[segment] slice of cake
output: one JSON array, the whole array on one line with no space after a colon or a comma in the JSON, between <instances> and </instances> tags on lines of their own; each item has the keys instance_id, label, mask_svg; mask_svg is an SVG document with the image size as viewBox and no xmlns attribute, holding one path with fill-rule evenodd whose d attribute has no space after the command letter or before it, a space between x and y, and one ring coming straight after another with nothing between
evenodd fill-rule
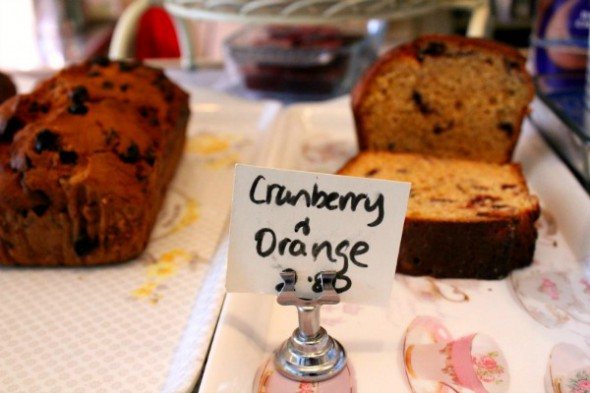
<instances>
[{"instance_id":1,"label":"slice of cake","mask_svg":"<svg viewBox=\"0 0 590 393\"><path fill-rule=\"evenodd\" d=\"M509 162L519 135L522 121L534 92L531 78L525 70L525 58L512 48L490 41L452 36L425 36L413 42L394 49L379 59L357 84L353 93L352 103L359 141L360 149L423 153L440 157L461 158L500 163Z\"/></svg>"},{"instance_id":2,"label":"slice of cake","mask_svg":"<svg viewBox=\"0 0 590 393\"><path fill-rule=\"evenodd\" d=\"M506 276L511 270L529 265L532 260L537 232L534 224L540 213L537 197L530 195L519 165L515 164L494 164L463 160L435 158L413 154L366 151L361 153L350 161L340 170L338 174L410 182L412 186L397 266L398 272L413 275L427 275L441 277L497 279Z\"/></svg>"}]
</instances>

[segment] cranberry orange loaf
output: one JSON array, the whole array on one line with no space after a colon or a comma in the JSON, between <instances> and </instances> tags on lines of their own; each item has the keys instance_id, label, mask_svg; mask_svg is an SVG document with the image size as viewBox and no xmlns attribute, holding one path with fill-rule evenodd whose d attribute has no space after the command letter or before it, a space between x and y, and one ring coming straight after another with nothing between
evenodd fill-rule
<instances>
[{"instance_id":1,"label":"cranberry orange loaf","mask_svg":"<svg viewBox=\"0 0 590 393\"><path fill-rule=\"evenodd\" d=\"M411 182L412 186L400 249L397 270L402 273L413 275L429 275L442 278L471 278L494 279L506 276L511 270L529 265L532 261L537 233L535 224L540 212L537 198L530 195L518 164L496 164L454 159L443 159L407 153L373 152L361 152L340 170L338 174Z\"/></svg>"},{"instance_id":2,"label":"cranberry orange loaf","mask_svg":"<svg viewBox=\"0 0 590 393\"><path fill-rule=\"evenodd\" d=\"M533 95L533 85L525 67L525 59L515 49L490 41L452 36L427 36L392 50L374 64L357 84L351 96L359 143L361 150L383 150L420 153L442 157L471 159L499 163L509 162L520 132L521 124Z\"/></svg>"},{"instance_id":3,"label":"cranberry orange loaf","mask_svg":"<svg viewBox=\"0 0 590 393\"><path fill-rule=\"evenodd\" d=\"M11 79L6 75L0 72L0 104L7 99L15 95L16 93L16 88L13 83Z\"/></svg>"},{"instance_id":4,"label":"cranberry orange loaf","mask_svg":"<svg viewBox=\"0 0 590 393\"><path fill-rule=\"evenodd\" d=\"M0 106L0 265L49 266L68 265L73 266L106 264L128 260L140 254L145 248L169 183L173 175L183 148L189 112L187 94L167 79L163 72L137 63L111 62L106 59L97 60L68 68L38 86L32 93L13 97Z\"/></svg>"}]
</instances>

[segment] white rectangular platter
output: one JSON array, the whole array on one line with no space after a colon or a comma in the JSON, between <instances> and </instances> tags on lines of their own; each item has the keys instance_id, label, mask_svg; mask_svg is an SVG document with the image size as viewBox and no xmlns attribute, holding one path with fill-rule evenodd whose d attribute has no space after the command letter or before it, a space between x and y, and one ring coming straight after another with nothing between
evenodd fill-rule
<instances>
[{"instance_id":1,"label":"white rectangular platter","mask_svg":"<svg viewBox=\"0 0 590 393\"><path fill-rule=\"evenodd\" d=\"M225 261L224 248L215 256L221 236L225 232L230 209L234 166L236 162L255 163L268 129L280 108L279 104L270 101L250 102L207 90L193 89L191 93L191 116L185 153L169 192L147 250L138 260L113 266L94 268L44 269L0 268L0 392L184 392L192 389L200 373L218 317L224 294Z\"/></svg>"},{"instance_id":2,"label":"white rectangular platter","mask_svg":"<svg viewBox=\"0 0 590 393\"><path fill-rule=\"evenodd\" d=\"M533 266L503 280L495 281L460 280L438 280L397 275L388 308L341 304L322 308L322 325L345 346L355 370L359 393L411 392L404 371L402 351L405 330L416 315L439 317L456 338L473 333L484 333L494 338L507 359L510 375L510 392L525 393L544 392L544 379L550 352L555 344L562 342L574 344L588 353L590 346L590 287L580 287L585 277L580 271L584 257L590 256L590 199L566 168L548 148L535 130L527 122L514 158L522 164L531 189L541 200L543 214L539 221L539 236ZM297 323L295 308L277 306L274 296L229 294L226 298L200 389L201 393L244 393L252 391L252 382L258 368L279 344L291 334ZM348 97L326 103L297 105L285 110L277 123L269 151L268 166L333 173L357 150ZM543 303L544 293L524 293L520 284L544 272L555 272L579 278L570 288L559 288L577 294L579 303L578 318L572 318L566 307L559 309L553 304Z\"/></svg>"}]
</instances>

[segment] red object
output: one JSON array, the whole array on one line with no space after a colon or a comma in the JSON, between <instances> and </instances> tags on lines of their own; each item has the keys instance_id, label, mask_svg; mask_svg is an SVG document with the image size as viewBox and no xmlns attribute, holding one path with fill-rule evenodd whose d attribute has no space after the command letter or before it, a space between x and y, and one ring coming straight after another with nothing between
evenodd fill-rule
<instances>
[{"instance_id":1,"label":"red object","mask_svg":"<svg viewBox=\"0 0 590 393\"><path fill-rule=\"evenodd\" d=\"M161 7L150 7L141 17L139 21L136 39L136 50L135 57L139 59L154 58L176 58L180 57L180 51L177 37L174 25L172 20L168 13Z\"/></svg>"}]
</instances>

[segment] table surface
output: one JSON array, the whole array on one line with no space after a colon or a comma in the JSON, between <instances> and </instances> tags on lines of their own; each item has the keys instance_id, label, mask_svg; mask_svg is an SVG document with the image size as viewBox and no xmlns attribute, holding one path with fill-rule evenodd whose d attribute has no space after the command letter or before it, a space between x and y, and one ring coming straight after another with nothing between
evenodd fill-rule
<instances>
[{"instance_id":1,"label":"table surface","mask_svg":"<svg viewBox=\"0 0 590 393\"><path fill-rule=\"evenodd\" d=\"M158 61L150 61L150 64L167 68L170 77L188 88L207 88L240 96L243 98L255 100L260 99L261 96L247 91L239 87L236 81L231 79L231 77L221 68L219 64L203 63L198 70L188 72L180 68L178 60L160 60ZM25 93L32 89L36 81L50 75L51 71L45 70L26 73L14 73L11 75L17 86L18 92ZM192 392L197 392L201 381L200 377ZM292 104L293 100L286 100L283 104ZM206 362L203 371L207 366Z\"/></svg>"}]
</instances>

